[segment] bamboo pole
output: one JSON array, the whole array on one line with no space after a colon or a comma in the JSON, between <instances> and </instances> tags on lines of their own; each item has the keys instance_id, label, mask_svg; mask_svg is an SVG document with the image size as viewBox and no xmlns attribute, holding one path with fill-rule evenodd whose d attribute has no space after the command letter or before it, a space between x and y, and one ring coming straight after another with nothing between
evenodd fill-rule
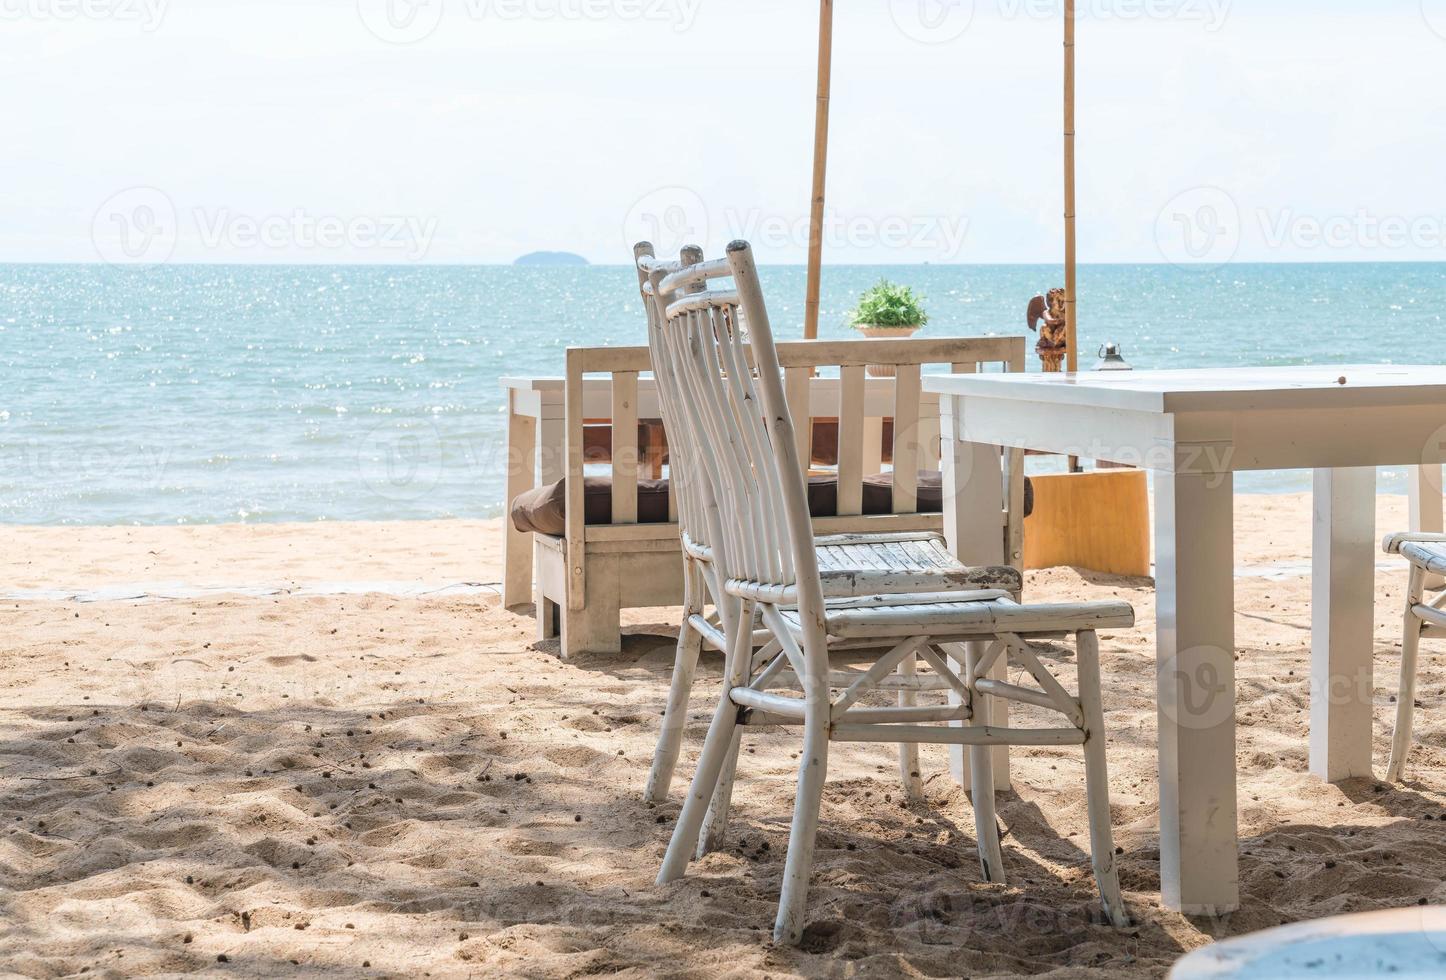
<instances>
[{"instance_id":1,"label":"bamboo pole","mask_svg":"<svg viewBox=\"0 0 1446 980\"><path fill-rule=\"evenodd\" d=\"M816 339L818 331L821 266L831 79L833 0L820 0L820 16L812 189L804 332L804 339Z\"/></svg>"},{"instance_id":2,"label":"bamboo pole","mask_svg":"<svg viewBox=\"0 0 1446 980\"><path fill-rule=\"evenodd\" d=\"M1075 54L1075 0L1065 0L1064 72L1064 151L1065 263L1067 370L1073 372L1078 370L1077 318L1076 183L1075 142L1075 79L1076 75Z\"/></svg>"},{"instance_id":3,"label":"bamboo pole","mask_svg":"<svg viewBox=\"0 0 1446 980\"><path fill-rule=\"evenodd\" d=\"M1076 228L1075 87L1076 72L1075 53L1076 0L1065 0L1064 51L1064 152L1065 267L1066 370L1072 373L1078 371L1077 313L1077 232ZM1078 457L1070 456L1068 462L1069 472L1079 472L1081 468Z\"/></svg>"}]
</instances>

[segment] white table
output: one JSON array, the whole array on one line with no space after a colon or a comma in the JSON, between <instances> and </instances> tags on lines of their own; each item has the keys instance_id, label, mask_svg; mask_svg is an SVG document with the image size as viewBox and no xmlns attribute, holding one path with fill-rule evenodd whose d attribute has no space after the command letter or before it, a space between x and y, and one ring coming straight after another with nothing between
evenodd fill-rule
<instances>
[{"instance_id":1,"label":"white table","mask_svg":"<svg viewBox=\"0 0 1446 980\"><path fill-rule=\"evenodd\" d=\"M1155 473L1161 883L1165 904L1190 914L1219 914L1238 907L1233 590L1233 474L1238 471L1307 468L1315 470L1310 770L1332 781L1371 774L1372 731L1375 466L1419 466L1436 478L1415 481L1437 493L1446 435L1446 367L1329 366L1039 375L961 375L925 378L924 388L941 396L944 480L954 497L945 504L945 529L960 559L971 564L998 563L1003 557L997 529L976 517L1000 509L999 447L1040 450L1141 466ZM1434 509L1423 494L1417 510Z\"/></svg>"},{"instance_id":2,"label":"white table","mask_svg":"<svg viewBox=\"0 0 1446 980\"><path fill-rule=\"evenodd\" d=\"M1223 941L1198 949L1176 962L1167 980L1343 980L1387 976L1401 980L1434 980L1446 974L1446 908L1439 906L1414 906L1408 908L1367 912L1291 924Z\"/></svg>"}]
</instances>

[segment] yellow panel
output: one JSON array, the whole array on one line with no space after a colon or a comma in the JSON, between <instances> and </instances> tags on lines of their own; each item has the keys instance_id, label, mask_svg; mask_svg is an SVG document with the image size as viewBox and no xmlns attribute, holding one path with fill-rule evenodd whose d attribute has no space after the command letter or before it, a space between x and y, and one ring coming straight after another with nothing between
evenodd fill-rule
<instances>
[{"instance_id":1,"label":"yellow panel","mask_svg":"<svg viewBox=\"0 0 1446 980\"><path fill-rule=\"evenodd\" d=\"M1141 470L1107 470L1087 473L1033 476L1034 509L1024 524L1024 557L1026 570L1071 565L1103 573L1133 576L1150 576L1150 528L1147 475Z\"/></svg>"}]
</instances>

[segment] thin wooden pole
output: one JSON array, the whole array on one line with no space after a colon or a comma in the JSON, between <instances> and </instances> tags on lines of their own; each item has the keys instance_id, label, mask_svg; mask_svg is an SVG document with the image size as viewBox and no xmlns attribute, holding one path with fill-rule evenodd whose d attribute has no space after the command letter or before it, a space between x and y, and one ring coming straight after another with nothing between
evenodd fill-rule
<instances>
[{"instance_id":1,"label":"thin wooden pole","mask_svg":"<svg viewBox=\"0 0 1446 980\"><path fill-rule=\"evenodd\" d=\"M1065 263L1066 369L1069 373L1078 371L1077 311L1077 233L1076 228L1075 87L1076 68L1075 59L1075 0L1065 0L1064 73L1064 143ZM1078 457L1070 456L1068 462L1069 472L1079 472L1081 468Z\"/></svg>"},{"instance_id":2,"label":"thin wooden pole","mask_svg":"<svg viewBox=\"0 0 1446 980\"><path fill-rule=\"evenodd\" d=\"M818 331L821 266L831 79L833 0L820 0L820 15L816 109L808 265L804 333L805 339L816 339Z\"/></svg>"},{"instance_id":3,"label":"thin wooden pole","mask_svg":"<svg viewBox=\"0 0 1446 980\"><path fill-rule=\"evenodd\" d=\"M1065 262L1067 370L1073 372L1078 370L1077 318L1076 185L1075 138L1075 20L1075 0L1065 0L1064 71L1064 144Z\"/></svg>"}]
</instances>

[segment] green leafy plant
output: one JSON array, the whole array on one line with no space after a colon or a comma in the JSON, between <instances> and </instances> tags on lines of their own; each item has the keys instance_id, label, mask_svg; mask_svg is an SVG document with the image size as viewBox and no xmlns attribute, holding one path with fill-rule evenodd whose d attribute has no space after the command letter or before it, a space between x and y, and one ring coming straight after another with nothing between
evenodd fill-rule
<instances>
[{"instance_id":1,"label":"green leafy plant","mask_svg":"<svg viewBox=\"0 0 1446 980\"><path fill-rule=\"evenodd\" d=\"M879 327L916 328L928 323L928 315L922 307L923 298L917 295L910 287L893 283L885 279L865 292L860 298L857 306L847 314L849 324L856 329L867 327Z\"/></svg>"}]
</instances>

